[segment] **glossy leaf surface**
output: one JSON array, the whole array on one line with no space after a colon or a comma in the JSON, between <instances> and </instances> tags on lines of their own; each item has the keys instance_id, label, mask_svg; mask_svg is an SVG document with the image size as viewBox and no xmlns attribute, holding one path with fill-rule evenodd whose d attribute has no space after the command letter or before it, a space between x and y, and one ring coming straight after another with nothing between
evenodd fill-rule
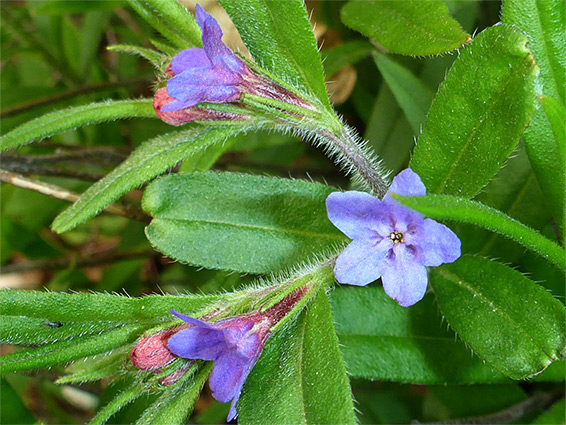
<instances>
[{"instance_id":1,"label":"glossy leaf surface","mask_svg":"<svg viewBox=\"0 0 566 425\"><path fill-rule=\"evenodd\" d=\"M411 1L386 1L374 0L372 1L349 1L341 12L342 21L348 26L372 39L393 53L418 56L444 53L458 48L470 38L463 30L459 23L450 17L449 11L445 3L439 0Z\"/></svg>"},{"instance_id":2,"label":"glossy leaf surface","mask_svg":"<svg viewBox=\"0 0 566 425\"><path fill-rule=\"evenodd\" d=\"M253 424L278 423L309 424L351 424L356 422L351 391L336 336L327 295L322 290L315 300L300 315L297 319L268 340L261 356L247 380L238 407L240 423Z\"/></svg>"},{"instance_id":3,"label":"glossy leaf surface","mask_svg":"<svg viewBox=\"0 0 566 425\"><path fill-rule=\"evenodd\" d=\"M464 197L473 197L501 167L516 146L534 111L537 103L537 93L535 85L537 70L527 46L528 39L517 29L506 25L502 25L484 30L463 50L451 69L435 98L429 112L425 126L416 146L411 162L411 168L421 176L429 193L439 193L452 194Z\"/></svg>"},{"instance_id":4,"label":"glossy leaf surface","mask_svg":"<svg viewBox=\"0 0 566 425\"><path fill-rule=\"evenodd\" d=\"M326 107L330 107L324 81L324 75L320 56L307 14L304 3L300 0L273 1L265 0L240 0L236 2L229 0L221 0L220 3L226 11L236 26L244 42L257 63L284 80L316 96Z\"/></svg>"},{"instance_id":5,"label":"glossy leaf surface","mask_svg":"<svg viewBox=\"0 0 566 425\"><path fill-rule=\"evenodd\" d=\"M170 257L182 262L205 267L255 273L265 273L278 271L328 251L347 240L326 218L325 198L334 190L330 187L305 181L264 177L231 173L196 173L165 176L149 186L144 195L143 208L155 218L146 229L146 234L154 247Z\"/></svg>"},{"instance_id":6,"label":"glossy leaf surface","mask_svg":"<svg viewBox=\"0 0 566 425\"><path fill-rule=\"evenodd\" d=\"M436 296L440 308L451 327L469 346L476 354L496 369L514 379L525 379L539 374L553 362L562 358L566 349L566 311L563 305L543 288L527 278L517 271L497 262L478 257L465 256L451 264L446 264L431 271L430 284Z\"/></svg>"}]
</instances>

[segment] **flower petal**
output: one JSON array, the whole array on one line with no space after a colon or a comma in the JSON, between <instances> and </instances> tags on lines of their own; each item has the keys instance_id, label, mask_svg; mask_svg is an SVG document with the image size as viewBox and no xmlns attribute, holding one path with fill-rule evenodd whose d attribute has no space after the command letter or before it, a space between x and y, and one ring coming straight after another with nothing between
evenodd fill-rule
<instances>
[{"instance_id":1,"label":"flower petal","mask_svg":"<svg viewBox=\"0 0 566 425\"><path fill-rule=\"evenodd\" d=\"M215 326L211 325L211 324L194 318L190 316L185 315L181 313L176 312L174 309L170 309L171 314L172 314L186 322L194 326L212 329L216 329Z\"/></svg>"},{"instance_id":2,"label":"flower petal","mask_svg":"<svg viewBox=\"0 0 566 425\"><path fill-rule=\"evenodd\" d=\"M235 87L224 85L202 85L198 86L190 85L181 86L167 83L167 89L170 96L175 97L174 93L178 94L180 98L163 106L161 110L164 112L172 112L185 109L196 105L200 103L224 103L236 101L240 99L240 91ZM174 78L184 76L182 74Z\"/></svg>"},{"instance_id":3,"label":"flower petal","mask_svg":"<svg viewBox=\"0 0 566 425\"><path fill-rule=\"evenodd\" d=\"M383 208L382 202L378 199L365 192L351 191L346 192L335 192L330 194L326 200L327 213L330 221L347 236L352 239L357 239L361 238L366 239L379 240L387 235L392 229L391 224L387 221L390 218L386 208Z\"/></svg>"},{"instance_id":4,"label":"flower petal","mask_svg":"<svg viewBox=\"0 0 566 425\"><path fill-rule=\"evenodd\" d=\"M196 5L196 20L202 31L202 36L203 48L214 67L219 67L226 68L235 73L243 73L246 67L240 59L238 59L222 41L223 32L215 19L203 10L200 5Z\"/></svg>"},{"instance_id":5,"label":"flower petal","mask_svg":"<svg viewBox=\"0 0 566 425\"><path fill-rule=\"evenodd\" d=\"M407 248L404 244L396 245L384 263L382 275L382 281L385 292L392 298L396 300L401 306L406 307L410 306L421 300L425 295L428 282L426 267L419 263L416 254L413 250Z\"/></svg>"},{"instance_id":6,"label":"flower petal","mask_svg":"<svg viewBox=\"0 0 566 425\"><path fill-rule=\"evenodd\" d=\"M228 348L222 330L199 327L193 327L178 332L170 338L167 345L170 351L180 357L191 359L214 360Z\"/></svg>"},{"instance_id":7,"label":"flower petal","mask_svg":"<svg viewBox=\"0 0 566 425\"><path fill-rule=\"evenodd\" d=\"M461 253L461 243L456 234L446 226L431 219L425 219L422 224L418 226L415 234L406 234L406 244L413 245L418 248L421 264L428 266L434 267L444 263L451 263L460 257Z\"/></svg>"},{"instance_id":8,"label":"flower petal","mask_svg":"<svg viewBox=\"0 0 566 425\"><path fill-rule=\"evenodd\" d=\"M168 95L183 103L184 107L190 107L202 102L230 102L239 100L240 96L240 91L235 85L231 74L226 74L221 70L202 68L192 68L170 79L167 83L167 91ZM171 103L162 108L163 111L170 112Z\"/></svg>"},{"instance_id":9,"label":"flower petal","mask_svg":"<svg viewBox=\"0 0 566 425\"><path fill-rule=\"evenodd\" d=\"M350 243L346 249L340 254L336 261L334 272L336 279L343 284L349 284L359 286L364 286L374 281L380 277L382 273L384 263L388 252L392 245L388 239L384 239L379 242L374 242L358 239Z\"/></svg>"},{"instance_id":10,"label":"flower petal","mask_svg":"<svg viewBox=\"0 0 566 425\"><path fill-rule=\"evenodd\" d=\"M171 69L174 75L177 75L188 69L193 68L212 68L212 65L206 54L202 48L192 48L183 50L173 57L171 64Z\"/></svg>"},{"instance_id":11,"label":"flower petal","mask_svg":"<svg viewBox=\"0 0 566 425\"><path fill-rule=\"evenodd\" d=\"M258 356L257 355L252 358L247 358L240 355L235 352L227 352L222 355L215 361L213 369L209 379L210 387L212 390L212 396L217 400L223 403L232 400L231 407L227 419L228 423L237 415L236 404L238 400L244 383Z\"/></svg>"},{"instance_id":12,"label":"flower petal","mask_svg":"<svg viewBox=\"0 0 566 425\"><path fill-rule=\"evenodd\" d=\"M393 193L404 196L422 196L426 195L426 188L419 176L409 168L404 170L395 176L389 189L383 201L396 202L388 194Z\"/></svg>"}]
</instances>

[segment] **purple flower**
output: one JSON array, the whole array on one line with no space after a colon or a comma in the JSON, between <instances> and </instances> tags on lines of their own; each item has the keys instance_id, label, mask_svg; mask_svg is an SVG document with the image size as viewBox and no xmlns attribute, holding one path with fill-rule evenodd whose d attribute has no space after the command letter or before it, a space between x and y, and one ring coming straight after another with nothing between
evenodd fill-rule
<instances>
[{"instance_id":1,"label":"purple flower","mask_svg":"<svg viewBox=\"0 0 566 425\"><path fill-rule=\"evenodd\" d=\"M224 404L232 400L227 420L231 421L237 414L235 407L243 385L249 373L256 362L260 354L272 324L268 318L258 321L254 315L238 316L222 320L212 324L198 320L171 310L172 313L194 327L178 332L169 339L168 346L171 351L178 356L190 359L198 359L214 361L214 366L209 379L213 397Z\"/></svg>"},{"instance_id":2,"label":"purple flower","mask_svg":"<svg viewBox=\"0 0 566 425\"><path fill-rule=\"evenodd\" d=\"M222 42L222 31L216 20L204 11L201 6L196 5L196 20L202 31L203 48L195 48L183 50L173 58L167 69L168 75L172 77L168 80L165 94L158 90L154 106L160 118L174 125L196 120L202 120L202 109L196 118L189 113L195 111L194 106L200 103L228 103L240 101L243 92L281 101L306 108L313 108L310 104L288 90L274 83L263 76L255 73ZM208 115L205 120L215 119L215 115ZM186 115L172 113L186 110ZM219 119L230 119L218 114Z\"/></svg>"},{"instance_id":3,"label":"purple flower","mask_svg":"<svg viewBox=\"0 0 566 425\"><path fill-rule=\"evenodd\" d=\"M341 283L364 286L381 277L385 292L403 307L411 306L423 298L426 291L428 280L426 266L438 266L443 263L453 262L460 257L460 242L457 236L447 227L431 219L425 219L422 215L399 204L391 197L390 193L406 196L422 196L426 194L426 189L419 176L410 169L406 169L395 177L389 190L382 201L366 193L354 191L331 193L326 200L328 216L331 222L347 236L353 240L337 259L334 271L336 279Z\"/></svg>"},{"instance_id":4,"label":"purple flower","mask_svg":"<svg viewBox=\"0 0 566 425\"><path fill-rule=\"evenodd\" d=\"M176 100L162 107L162 112L172 112L188 108L202 102L218 103L239 101L241 91L239 87L245 74L250 72L247 66L222 43L222 31L216 20L206 13L198 4L196 10L196 20L202 31L203 48L196 48L184 50L174 57L169 70L175 76L167 82L167 93Z\"/></svg>"},{"instance_id":5,"label":"purple flower","mask_svg":"<svg viewBox=\"0 0 566 425\"><path fill-rule=\"evenodd\" d=\"M237 414L236 407L244 382L258 359L272 327L288 314L297 303L308 292L309 286L304 286L289 294L284 299L263 312L259 311L243 315L227 318L214 323L209 323L184 315L172 310L170 312L194 327L178 331L168 340L168 348L177 356L189 359L199 359L215 362L209 380L212 396L223 404L232 401L227 420L231 421Z\"/></svg>"}]
</instances>

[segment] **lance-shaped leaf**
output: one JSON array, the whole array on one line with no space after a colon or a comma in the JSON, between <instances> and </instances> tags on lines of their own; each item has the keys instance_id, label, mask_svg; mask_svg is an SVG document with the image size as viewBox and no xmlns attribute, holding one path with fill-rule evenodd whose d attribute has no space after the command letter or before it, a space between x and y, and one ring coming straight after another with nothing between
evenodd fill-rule
<instances>
[{"instance_id":1,"label":"lance-shaped leaf","mask_svg":"<svg viewBox=\"0 0 566 425\"><path fill-rule=\"evenodd\" d=\"M117 329L125 325L138 325L148 328L172 319L169 310L173 308L181 308L188 311L197 311L218 300L218 296L152 296L137 298L107 294L78 294L47 292L4 290L0 292L0 342L4 343L30 345L50 343L99 334Z\"/></svg>"},{"instance_id":2,"label":"lance-shaped leaf","mask_svg":"<svg viewBox=\"0 0 566 425\"><path fill-rule=\"evenodd\" d=\"M440 220L453 220L476 225L501 234L537 253L552 263L561 270L566 271L566 253L561 246L525 225L497 210L477 202L457 197L446 195L432 195L421 197L403 197L394 194L393 197L412 209L416 210L429 217Z\"/></svg>"},{"instance_id":3,"label":"lance-shaped leaf","mask_svg":"<svg viewBox=\"0 0 566 425\"><path fill-rule=\"evenodd\" d=\"M133 45L118 44L107 47L107 50L120 52L128 54L140 56L142 57L154 65L158 70L164 71L171 59L170 57L162 53L155 50Z\"/></svg>"},{"instance_id":4,"label":"lance-shaped leaf","mask_svg":"<svg viewBox=\"0 0 566 425\"><path fill-rule=\"evenodd\" d=\"M106 423L108 419L125 406L142 396L147 390L137 382L134 382L128 387L124 389L113 398L110 402L100 409L92 419L89 425L101 425Z\"/></svg>"},{"instance_id":5,"label":"lance-shaped leaf","mask_svg":"<svg viewBox=\"0 0 566 425\"><path fill-rule=\"evenodd\" d=\"M206 380L212 369L213 363L209 361L194 377L185 376L182 381L173 386L167 388L159 398L143 412L142 416L136 421L136 425L166 424L175 425L181 425L186 423L188 417L192 411L195 403Z\"/></svg>"},{"instance_id":6,"label":"lance-shaped leaf","mask_svg":"<svg viewBox=\"0 0 566 425\"><path fill-rule=\"evenodd\" d=\"M137 118L157 118L152 105L154 99L144 99L140 100L108 101L73 107L49 113L23 124L0 137L0 152L10 148L15 148L36 140L40 140L85 125L98 123L120 119Z\"/></svg>"},{"instance_id":7,"label":"lance-shaped leaf","mask_svg":"<svg viewBox=\"0 0 566 425\"><path fill-rule=\"evenodd\" d=\"M506 0L503 5L502 16L502 23L517 26L526 33L530 40L529 45L536 62L540 68L544 94L556 98L563 104L566 100L566 76L565 72L566 64L566 6L564 2L551 0Z\"/></svg>"},{"instance_id":8,"label":"lance-shaped leaf","mask_svg":"<svg viewBox=\"0 0 566 425\"><path fill-rule=\"evenodd\" d=\"M183 7L177 1L165 0L129 0L130 6L146 21L179 49L184 49L194 47L201 47L201 32L193 16Z\"/></svg>"},{"instance_id":9,"label":"lance-shaped leaf","mask_svg":"<svg viewBox=\"0 0 566 425\"><path fill-rule=\"evenodd\" d=\"M126 193L159 175L182 160L190 157L205 150L210 146L220 143L246 129L243 125L239 124L234 127L214 128L195 127L188 130L162 135L144 142L128 159L106 176L88 189L77 202L60 214L54 221L52 225L53 230L60 233L70 230L96 215L105 207Z\"/></svg>"},{"instance_id":10,"label":"lance-shaped leaf","mask_svg":"<svg viewBox=\"0 0 566 425\"><path fill-rule=\"evenodd\" d=\"M332 309L341 350L350 375L360 378L412 383L417 384L441 384L492 383L506 381L505 377L488 366L477 357L472 355L462 341L442 323L442 318L431 296L427 296L420 302L410 308L403 308L385 294L384 289L377 284L368 287L356 288L343 286L333 291L331 295Z\"/></svg>"},{"instance_id":11,"label":"lance-shaped leaf","mask_svg":"<svg viewBox=\"0 0 566 425\"><path fill-rule=\"evenodd\" d=\"M505 0L502 14L502 21L520 28L529 38L529 47L533 53L534 59L540 69L544 95L556 99L559 105L564 107L566 100L566 6L563 1L543 0ZM546 107L537 111L524 136L526 150L542 190L549 204L563 236L565 231L564 214L566 206L566 175L564 171L563 142L560 137L556 138L551 120L552 111Z\"/></svg>"},{"instance_id":12,"label":"lance-shaped leaf","mask_svg":"<svg viewBox=\"0 0 566 425\"><path fill-rule=\"evenodd\" d=\"M239 418L242 423L254 424L279 423L306 424L351 424L356 422L351 391L335 333L328 299L324 291L320 291L317 297L296 320L268 340L261 356L244 385L242 396L238 405Z\"/></svg>"},{"instance_id":13,"label":"lance-shaped leaf","mask_svg":"<svg viewBox=\"0 0 566 425\"><path fill-rule=\"evenodd\" d=\"M144 193L143 208L155 218L146 229L146 235L154 247L170 257L185 263L212 268L254 273L264 273L273 272L303 262L317 254L321 254L346 241L345 237L326 218L325 199L334 190L328 186L304 181L229 173L184 173L164 177L151 184Z\"/></svg>"},{"instance_id":14,"label":"lance-shaped leaf","mask_svg":"<svg viewBox=\"0 0 566 425\"><path fill-rule=\"evenodd\" d=\"M380 72L393 93L398 103L403 110L412 128L415 135L420 134L421 127L425 121L426 116L433 98L433 92L426 85L407 69L383 54L375 54L374 59Z\"/></svg>"},{"instance_id":15,"label":"lance-shaped leaf","mask_svg":"<svg viewBox=\"0 0 566 425\"><path fill-rule=\"evenodd\" d=\"M411 168L421 176L429 193L442 193L470 197L474 196L500 168L516 146L536 107L537 95L535 81L537 70L527 46L528 39L517 28L501 25L484 30L463 50L451 69L434 100L411 161Z\"/></svg>"},{"instance_id":16,"label":"lance-shaped leaf","mask_svg":"<svg viewBox=\"0 0 566 425\"><path fill-rule=\"evenodd\" d=\"M43 345L39 347L6 355L2 357L2 362L0 366L0 373L6 373L47 367L110 351L114 349L133 342L141 333L144 329L144 325L130 325L116 328L94 335L85 335L68 340L64 340Z\"/></svg>"},{"instance_id":17,"label":"lance-shaped leaf","mask_svg":"<svg viewBox=\"0 0 566 425\"><path fill-rule=\"evenodd\" d=\"M321 53L324 58L323 64L326 75L331 76L341 68L347 65L353 64L370 55L377 48L367 41L356 40L343 43L341 45L324 50Z\"/></svg>"},{"instance_id":18,"label":"lance-shaped leaf","mask_svg":"<svg viewBox=\"0 0 566 425\"><path fill-rule=\"evenodd\" d=\"M219 1L236 26L243 40L256 62L274 74L297 87L313 94L328 108L330 107L325 85L322 65L320 56L303 1L299 0L290 0L274 2L267 0L240 0L236 2L229 0Z\"/></svg>"},{"instance_id":19,"label":"lance-shaped leaf","mask_svg":"<svg viewBox=\"0 0 566 425\"><path fill-rule=\"evenodd\" d=\"M369 37L393 53L418 56L444 53L455 49L459 47L470 39L457 21L450 17L449 11L445 3L439 0L397 1L365 0L367 1L350 1L343 8L341 12L342 21L351 28Z\"/></svg>"},{"instance_id":20,"label":"lance-shaped leaf","mask_svg":"<svg viewBox=\"0 0 566 425\"><path fill-rule=\"evenodd\" d=\"M539 374L554 361L563 358L566 348L566 310L562 304L544 289L515 270L502 264L479 257L464 256L456 262L432 269L430 277L430 284L436 296L440 309L451 327L474 352L497 370L514 379L525 379Z\"/></svg>"}]
</instances>

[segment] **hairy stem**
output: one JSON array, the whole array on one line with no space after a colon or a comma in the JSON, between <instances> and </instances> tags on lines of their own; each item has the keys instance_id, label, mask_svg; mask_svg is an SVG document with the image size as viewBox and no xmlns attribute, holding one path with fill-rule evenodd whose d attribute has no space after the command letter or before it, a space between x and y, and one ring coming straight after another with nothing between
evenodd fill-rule
<instances>
[{"instance_id":1,"label":"hairy stem","mask_svg":"<svg viewBox=\"0 0 566 425\"><path fill-rule=\"evenodd\" d=\"M379 165L375 159L361 146L358 143L347 128L343 127L339 134L323 129L316 131L317 135L323 139L327 140L329 145L335 148L336 152L330 152L337 155L339 160L344 168L349 172L353 172L358 179L363 184L377 197L382 198L387 191L389 185L379 170Z\"/></svg>"}]
</instances>

